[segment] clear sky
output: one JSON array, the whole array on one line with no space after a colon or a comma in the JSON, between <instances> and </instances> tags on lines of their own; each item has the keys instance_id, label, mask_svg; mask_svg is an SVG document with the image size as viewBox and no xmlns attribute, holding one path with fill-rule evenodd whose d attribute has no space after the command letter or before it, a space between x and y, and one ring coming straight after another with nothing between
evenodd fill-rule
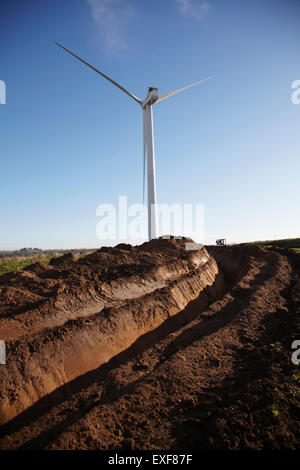
<instances>
[{"instance_id":1,"label":"clear sky","mask_svg":"<svg viewBox=\"0 0 300 470\"><path fill-rule=\"evenodd\" d=\"M0 213L0 249L13 249L29 246L48 248L97 247L102 243L96 238L96 207L102 203L116 203L120 195L127 195L129 204L142 202L142 111L136 103L101 77L53 44L53 40L60 42L140 97L144 97L148 86L157 86L160 93L166 93L216 73L217 77L154 106L157 183L157 198L160 203L202 203L205 207L205 238L208 243L224 236L230 242L300 236L299 198L300 154L300 106L292 103L292 82L300 79L300 2L296 0L151 0L0 0L0 79L6 82L6 104L0 104L0 152L1 158Z\"/></svg>"}]
</instances>

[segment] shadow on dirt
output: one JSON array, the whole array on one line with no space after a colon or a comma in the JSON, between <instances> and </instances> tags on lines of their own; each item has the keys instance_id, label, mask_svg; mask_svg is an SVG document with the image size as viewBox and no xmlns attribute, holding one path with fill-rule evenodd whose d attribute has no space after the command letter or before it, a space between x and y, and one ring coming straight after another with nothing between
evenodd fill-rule
<instances>
[{"instance_id":1,"label":"shadow on dirt","mask_svg":"<svg viewBox=\"0 0 300 470\"><path fill-rule=\"evenodd\" d=\"M116 390L114 386L110 386L109 372L135 358L140 354L153 346L160 340L196 319L203 310L212 302L222 297L232 286L228 285L226 291L219 292L219 296L215 296L213 285L204 289L196 300L190 302L184 310L170 318L154 330L141 336L126 350L116 356L99 368L89 372L56 390L19 415L0 429L0 435L5 435L16 431L23 426L27 425L62 402L89 387L93 383L104 384L108 392L95 402L80 406L79 410L74 411L63 421L22 445L19 449L38 449L43 447L56 436L64 431L71 425L76 422L97 405L113 402L123 395L133 390L145 378L141 378L136 381ZM238 314L241 301L237 298L232 300L223 311L218 312L216 320L210 318L200 319L200 324L188 329L176 340L171 344L163 354L161 363L178 350L178 347L182 347L203 336L217 330ZM215 284L221 281L216 279ZM224 274L220 274L221 279Z\"/></svg>"},{"instance_id":2,"label":"shadow on dirt","mask_svg":"<svg viewBox=\"0 0 300 470\"><path fill-rule=\"evenodd\" d=\"M243 347L237 354L232 375L224 380L220 386L203 390L196 406L175 410L175 413L183 413L182 420L172 429L176 442L173 449L221 449L295 449L300 446L299 425L300 409L295 390L295 366L291 360L291 342L300 337L300 324L299 320L300 302L293 297L293 290L299 276L299 263L300 257L296 258L292 253L289 259L295 270L292 281L280 294L286 299L287 311L280 309L264 318L262 322L262 334L255 340L247 334L246 326L241 333ZM263 271L252 284L254 289L258 286L256 281L262 284L270 277ZM272 271L276 271L277 264L273 262Z\"/></svg>"},{"instance_id":3,"label":"shadow on dirt","mask_svg":"<svg viewBox=\"0 0 300 470\"><path fill-rule=\"evenodd\" d=\"M0 428L0 438L17 431L23 426L28 425L39 417L64 401L95 383L104 383L110 371L126 363L153 346L156 343L167 335L179 329L185 324L192 320L212 301L224 295L224 292L217 288L218 296L214 292L214 286L223 282L223 276L221 272L216 278L212 286L205 287L198 298L188 304L186 308L177 314L168 319L155 329L139 337L129 348L118 354L105 364L94 370L88 372L80 376L68 383L58 388L50 394L44 397L20 414ZM80 415L76 417L75 421L89 411L90 407L87 409L83 406L80 410ZM69 417L67 427L69 420L73 422L73 418Z\"/></svg>"},{"instance_id":4,"label":"shadow on dirt","mask_svg":"<svg viewBox=\"0 0 300 470\"><path fill-rule=\"evenodd\" d=\"M237 440L239 447L251 447L251 439L248 435L253 434L253 423L249 424L247 418L252 409L263 410L275 401L273 395L263 397L261 401L257 400L257 393L265 384L257 385L256 381L272 378L274 361L286 365L286 357L278 357L279 352L269 345L284 337L289 341L292 325L286 323L286 312L278 311L263 321L265 331L258 340L254 341L241 331L241 338L245 346L239 353L239 357L234 366L234 372L231 378L225 380L221 387L203 391L200 402L194 408L171 410L171 414L184 412L186 419L174 428L177 449L235 448ZM199 322L184 331L163 351L161 363L180 349L216 331L226 325L239 314L241 307L249 304L251 296L259 286L264 284L277 270L277 258L263 268L250 283L250 288L227 286L226 292L231 287L230 294L234 299L214 315L202 317L200 312L212 302L223 296L225 292L220 293L218 297L214 296L212 288L207 288L181 312L167 320L156 329L142 336L127 349L102 366L79 377L45 397L5 425L0 430L0 437L17 431L23 426L29 424L67 399L86 389L92 384L105 384L105 389L110 391L88 402L80 404L80 408L66 413L66 419L22 445L18 449L40 449L79 420L94 407L107 403L112 403L121 396L133 390L144 378L139 379L119 389L111 390L109 372L135 358L171 333L176 331L199 317ZM244 405L233 414L231 407L241 400ZM274 417L263 414L262 419L273 424ZM290 285L284 295L289 300L292 285ZM252 382L256 388L256 392L251 392ZM242 414L244 421L240 423L238 417ZM248 394L250 385L250 399Z\"/></svg>"}]
</instances>

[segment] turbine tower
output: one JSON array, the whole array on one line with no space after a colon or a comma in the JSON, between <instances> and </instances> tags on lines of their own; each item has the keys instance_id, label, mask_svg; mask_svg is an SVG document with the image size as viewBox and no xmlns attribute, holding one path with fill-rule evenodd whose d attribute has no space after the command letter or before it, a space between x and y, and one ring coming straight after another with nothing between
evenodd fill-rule
<instances>
[{"instance_id":1,"label":"turbine tower","mask_svg":"<svg viewBox=\"0 0 300 470\"><path fill-rule=\"evenodd\" d=\"M184 90L204 82L214 77L214 75L169 93L159 96L158 89L150 86L145 100L141 100L112 79L63 46L54 40L57 45L99 74L120 89L138 103L143 108L143 145L144 149L143 164L143 196L144 198L145 185L146 161L147 163L147 177L148 197L147 201L148 207L148 239L150 240L157 237L157 219L156 196L155 165L154 139L152 106L156 103L158 103L171 96Z\"/></svg>"}]
</instances>

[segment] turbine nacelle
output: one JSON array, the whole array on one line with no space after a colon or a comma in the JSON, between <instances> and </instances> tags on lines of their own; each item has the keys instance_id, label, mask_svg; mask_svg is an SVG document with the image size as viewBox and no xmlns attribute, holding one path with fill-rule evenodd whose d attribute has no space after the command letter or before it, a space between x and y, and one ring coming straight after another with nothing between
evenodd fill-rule
<instances>
[{"instance_id":1,"label":"turbine nacelle","mask_svg":"<svg viewBox=\"0 0 300 470\"><path fill-rule=\"evenodd\" d=\"M148 89L148 93L146 98L141 104L143 108L147 105L152 105L159 99L158 88L150 87Z\"/></svg>"}]
</instances>

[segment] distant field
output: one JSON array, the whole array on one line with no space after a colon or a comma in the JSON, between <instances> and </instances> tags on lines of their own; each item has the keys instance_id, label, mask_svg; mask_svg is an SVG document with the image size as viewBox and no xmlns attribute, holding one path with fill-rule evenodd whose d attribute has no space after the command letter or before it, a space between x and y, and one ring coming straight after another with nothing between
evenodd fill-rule
<instances>
[{"instance_id":1,"label":"distant field","mask_svg":"<svg viewBox=\"0 0 300 470\"><path fill-rule=\"evenodd\" d=\"M15 257L5 257L1 259L0 260L0 275L2 275L8 272L19 270L31 265L32 264L38 262L42 262L46 264L48 264L53 256L49 256L37 255L36 256L30 257L25 256Z\"/></svg>"},{"instance_id":2,"label":"distant field","mask_svg":"<svg viewBox=\"0 0 300 470\"><path fill-rule=\"evenodd\" d=\"M42 262L49 265L50 260L55 257L63 255L65 253L61 253L55 254L54 253L50 255L48 254L40 254L32 256L5 256L0 259L0 276L6 273L23 269L37 262ZM86 250L84 253L79 252L74 254L79 258L85 256L91 252Z\"/></svg>"},{"instance_id":3,"label":"distant field","mask_svg":"<svg viewBox=\"0 0 300 470\"><path fill-rule=\"evenodd\" d=\"M250 242L246 244L253 244L262 246L266 248L276 247L281 248L286 248L293 249L296 253L300 252L300 238L291 238L287 239L271 240L260 241Z\"/></svg>"}]
</instances>

